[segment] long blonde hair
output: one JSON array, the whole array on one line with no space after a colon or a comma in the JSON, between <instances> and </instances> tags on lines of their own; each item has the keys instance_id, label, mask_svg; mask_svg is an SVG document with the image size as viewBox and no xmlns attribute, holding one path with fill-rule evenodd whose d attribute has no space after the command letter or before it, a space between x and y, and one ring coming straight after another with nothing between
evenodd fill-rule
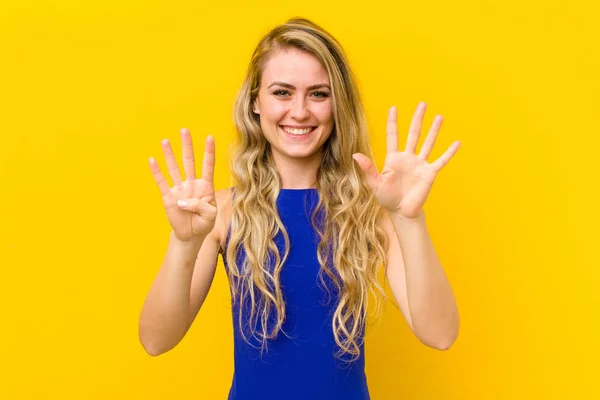
<instances>
[{"instance_id":1,"label":"long blonde hair","mask_svg":"<svg viewBox=\"0 0 600 400\"><path fill-rule=\"evenodd\" d=\"M338 304L333 317L332 326L335 340L340 349L336 356L347 354L354 360L359 357L366 320L369 292L381 295L381 299L376 296L376 311L380 311L385 294L377 279L378 268L385 262L386 237L380 223L382 209L378 204L359 169L352 158L352 154L359 152L374 160L368 138L365 115L353 75L341 46L328 32L307 19L295 18L274 28L262 38L252 56L246 77L236 101L234 114L237 136L231 160L232 177L235 184L235 195L232 203L231 232L226 253L229 280L234 302L249 300L249 318L245 321L243 306L239 310L238 320L240 331L246 340L244 325L265 347L267 340L276 337L285 320L285 305L280 282L280 273L289 253L289 237L278 214L276 203L281 187L281 181L268 143L261 130L259 116L252 112L252 105L258 95L263 70L272 52L287 48L296 48L316 56L328 72L332 89L334 127L330 136L323 146L321 165L317 175L316 187L319 195L319 201L312 215L312 224L320 238L317 250L320 265L319 278L326 288L323 272L333 281L338 295ZM285 249L282 256L273 240L280 231L284 239ZM242 248L246 254L242 264L238 266L238 253ZM317 216L324 212L324 224L317 224ZM335 272L327 265L332 255ZM268 262L274 262L273 271L264 267ZM255 330L254 321L260 321L260 328Z\"/></svg>"}]
</instances>

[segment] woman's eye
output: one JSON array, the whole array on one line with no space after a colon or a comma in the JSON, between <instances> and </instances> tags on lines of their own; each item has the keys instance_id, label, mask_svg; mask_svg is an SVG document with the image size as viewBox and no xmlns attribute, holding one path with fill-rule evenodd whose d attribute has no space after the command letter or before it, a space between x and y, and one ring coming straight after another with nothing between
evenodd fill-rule
<instances>
[{"instance_id":1,"label":"woman's eye","mask_svg":"<svg viewBox=\"0 0 600 400\"><path fill-rule=\"evenodd\" d=\"M329 96L329 94L325 92L321 91L317 91L312 94L315 95L317 97L325 98Z\"/></svg>"},{"instance_id":2,"label":"woman's eye","mask_svg":"<svg viewBox=\"0 0 600 400\"><path fill-rule=\"evenodd\" d=\"M289 91L285 90L277 90L273 92L273 96L274 95L278 97L287 97L290 95ZM319 98L326 98L330 95L326 92L320 91L316 91L310 94L313 96Z\"/></svg>"}]
</instances>

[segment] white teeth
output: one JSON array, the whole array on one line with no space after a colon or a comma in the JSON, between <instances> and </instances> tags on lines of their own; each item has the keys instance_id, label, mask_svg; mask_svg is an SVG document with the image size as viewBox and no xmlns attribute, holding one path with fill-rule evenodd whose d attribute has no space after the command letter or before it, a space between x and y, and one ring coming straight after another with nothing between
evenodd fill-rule
<instances>
[{"instance_id":1,"label":"white teeth","mask_svg":"<svg viewBox=\"0 0 600 400\"><path fill-rule=\"evenodd\" d=\"M297 129L292 128L288 127L283 127L284 130L289 133L295 135L303 135L308 133L312 131L313 128Z\"/></svg>"}]
</instances>

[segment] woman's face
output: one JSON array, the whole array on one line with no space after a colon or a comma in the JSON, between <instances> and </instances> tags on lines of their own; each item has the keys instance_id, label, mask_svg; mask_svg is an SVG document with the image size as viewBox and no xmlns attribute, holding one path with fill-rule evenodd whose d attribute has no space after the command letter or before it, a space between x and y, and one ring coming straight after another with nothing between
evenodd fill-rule
<instances>
[{"instance_id":1,"label":"woman's face","mask_svg":"<svg viewBox=\"0 0 600 400\"><path fill-rule=\"evenodd\" d=\"M316 57L306 52L293 48L276 51L267 62L262 75L258 96L253 107L254 112L260 115L260 122L263 133L277 159L305 158L316 155L320 157L322 146L331 133L334 126L330 81L326 70Z\"/></svg>"}]
</instances>

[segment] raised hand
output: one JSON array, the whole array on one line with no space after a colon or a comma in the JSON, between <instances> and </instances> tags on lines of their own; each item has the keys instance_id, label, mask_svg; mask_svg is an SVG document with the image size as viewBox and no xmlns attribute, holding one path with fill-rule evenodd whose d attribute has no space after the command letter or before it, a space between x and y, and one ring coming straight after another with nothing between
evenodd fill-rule
<instances>
[{"instance_id":1,"label":"raised hand","mask_svg":"<svg viewBox=\"0 0 600 400\"><path fill-rule=\"evenodd\" d=\"M180 131L182 143L183 163L186 179L182 181L180 170L172 150L169 140L165 139L161 142L169 174L174 187L170 187L154 158L149 159L150 168L161 193L166 213L170 224L175 234L179 240L186 242L203 239L214 227L217 211L213 179L214 178L215 148L214 138L209 135L206 140L201 179L196 179L194 153L190 131L184 128Z\"/></svg>"},{"instance_id":2,"label":"raised hand","mask_svg":"<svg viewBox=\"0 0 600 400\"><path fill-rule=\"evenodd\" d=\"M428 163L427 158L431 152L443 120L441 115L436 116L419 154L415 154L418 141L421 133L421 129L426 107L426 103L419 103L411 123L405 149L404 151L398 151L397 113L395 106L389 109L387 124L387 153L383 170L380 175L376 167L369 158L359 152L352 156L365 174L368 183L381 206L391 213L395 213L406 218L414 218L418 216L428 196L434 181L438 173L450 160L456 153L460 146L460 141L456 141L434 162Z\"/></svg>"}]
</instances>

